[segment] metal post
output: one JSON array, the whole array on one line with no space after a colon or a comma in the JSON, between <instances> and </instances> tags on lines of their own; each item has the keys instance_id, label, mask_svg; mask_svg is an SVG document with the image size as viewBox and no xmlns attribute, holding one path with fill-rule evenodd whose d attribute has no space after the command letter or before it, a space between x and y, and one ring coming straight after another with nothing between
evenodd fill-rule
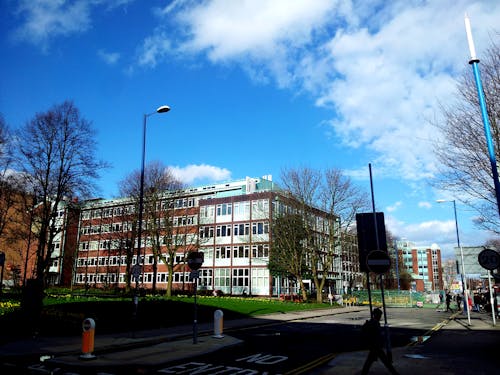
<instances>
[{"instance_id":1,"label":"metal post","mask_svg":"<svg viewBox=\"0 0 500 375\"><path fill-rule=\"evenodd\" d=\"M470 310L468 302L468 291L466 281L465 269L464 264L463 250L461 246L459 237L458 224L456 208L456 201L452 199L454 209L454 213L456 229L457 243L458 246L460 250L461 259L462 267L462 285L464 300L465 305L467 314L468 321L468 325L471 325L470 314Z\"/></svg>"},{"instance_id":2,"label":"metal post","mask_svg":"<svg viewBox=\"0 0 500 375\"><path fill-rule=\"evenodd\" d=\"M198 337L197 317L197 282L198 278L196 276L194 279L194 312L193 331L193 344L197 344L198 340L197 335Z\"/></svg>"},{"instance_id":3,"label":"metal post","mask_svg":"<svg viewBox=\"0 0 500 375\"><path fill-rule=\"evenodd\" d=\"M496 326L496 319L495 317L496 313L494 303L493 291L491 285L491 275L492 271L490 270L488 270L488 283L489 287L490 301L492 314L493 326Z\"/></svg>"},{"instance_id":4,"label":"metal post","mask_svg":"<svg viewBox=\"0 0 500 375\"><path fill-rule=\"evenodd\" d=\"M143 210L144 186L145 155L146 139L146 127L147 119L148 115L144 114L143 119L143 131L142 146L141 169L140 181L139 204L139 211L138 224L137 235L138 241L136 259L136 267L140 267L140 259L142 240L142 232ZM139 294L139 283L140 275L142 275L142 269L139 275L136 273L135 279L136 277L135 289L133 298L134 308L134 319L137 319L138 308Z\"/></svg>"},{"instance_id":5,"label":"metal post","mask_svg":"<svg viewBox=\"0 0 500 375\"><path fill-rule=\"evenodd\" d=\"M494 147L491 134L491 127L490 127L488 115L486 107L486 102L483 89L478 65L480 60L476 56L474 44L471 31L470 21L467 15L465 17L465 26L471 57L469 64L472 65L478 96L484 128L484 129L488 150L494 185L496 194L497 206L500 215L500 184Z\"/></svg>"},{"instance_id":6,"label":"metal post","mask_svg":"<svg viewBox=\"0 0 500 375\"><path fill-rule=\"evenodd\" d=\"M398 292L400 292L400 285L399 268L398 264L399 262L399 258L397 245L397 241L395 241L395 251L396 269L396 275L398 288Z\"/></svg>"},{"instance_id":7,"label":"metal post","mask_svg":"<svg viewBox=\"0 0 500 375\"><path fill-rule=\"evenodd\" d=\"M384 328L386 337L386 349L388 358L392 363L392 354L390 336L389 327L387 323L385 300L383 282L383 276L384 275L380 274L380 281L381 295L383 307L384 317ZM376 238L377 250L380 250L380 245L379 241L377 220L375 204L372 174L371 163L369 165L370 185L371 189L372 205L375 232Z\"/></svg>"}]
</instances>

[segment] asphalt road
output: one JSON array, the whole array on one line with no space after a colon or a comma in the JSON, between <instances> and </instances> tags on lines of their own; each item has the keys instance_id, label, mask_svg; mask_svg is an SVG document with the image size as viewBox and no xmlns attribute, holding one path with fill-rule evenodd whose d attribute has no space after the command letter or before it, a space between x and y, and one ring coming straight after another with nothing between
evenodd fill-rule
<instances>
[{"instance_id":1,"label":"asphalt road","mask_svg":"<svg viewBox=\"0 0 500 375\"><path fill-rule=\"evenodd\" d=\"M218 351L214 353L172 363L152 369L150 373L165 374L269 374L295 374L304 373L327 358L332 357L338 353L362 350L364 346L360 339L360 327L368 317L368 310L361 312L348 313L305 320L279 323L258 327L254 327L227 332L232 336L243 340L243 344ZM392 347L404 346L416 341L426 340L426 334L437 324L449 316L433 309L414 309L395 308L387 310L387 321Z\"/></svg>"}]
</instances>

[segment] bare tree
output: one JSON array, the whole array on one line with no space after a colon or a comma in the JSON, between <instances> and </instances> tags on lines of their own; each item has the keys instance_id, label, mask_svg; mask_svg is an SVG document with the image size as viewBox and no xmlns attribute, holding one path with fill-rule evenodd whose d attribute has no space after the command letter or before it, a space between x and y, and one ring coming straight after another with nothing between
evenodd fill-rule
<instances>
[{"instance_id":1,"label":"bare tree","mask_svg":"<svg viewBox=\"0 0 500 375\"><path fill-rule=\"evenodd\" d=\"M353 182L342 170L336 168L326 169L324 175L325 179L323 184L320 198L322 208L328 213L336 215L340 217L340 225L342 232L346 233L351 229L356 217L356 213L370 209L370 199L368 193L357 186Z\"/></svg>"},{"instance_id":2,"label":"bare tree","mask_svg":"<svg viewBox=\"0 0 500 375\"><path fill-rule=\"evenodd\" d=\"M10 139L9 130L2 115L0 113L0 238L1 242L7 242L4 236L5 236L4 232L12 215L11 213L15 208L15 197L18 193L14 178L9 168L11 165L12 154L10 146Z\"/></svg>"},{"instance_id":3,"label":"bare tree","mask_svg":"<svg viewBox=\"0 0 500 375\"><path fill-rule=\"evenodd\" d=\"M452 193L465 204L474 209L478 214L477 226L500 235L500 219L498 212L496 197L484 130L475 82L470 67L457 83L457 95L456 100L452 105L442 108L443 121L433 123L442 133L445 143L436 143L435 152L441 166L433 185ZM492 43L480 65L483 86L493 141L496 146L495 154L498 162L500 155L500 45Z\"/></svg>"},{"instance_id":4,"label":"bare tree","mask_svg":"<svg viewBox=\"0 0 500 375\"><path fill-rule=\"evenodd\" d=\"M304 278L308 275L307 254L305 244L307 235L302 214L286 213L275 218L272 223L272 230L273 240L271 244L270 258L268 267L273 275L278 276L285 277L298 283L301 291L303 300L307 301L307 295L304 283Z\"/></svg>"},{"instance_id":5,"label":"bare tree","mask_svg":"<svg viewBox=\"0 0 500 375\"><path fill-rule=\"evenodd\" d=\"M64 203L66 199L76 196L86 197L94 190L95 181L98 177L98 172L107 165L95 157L96 147L95 132L90 123L82 117L77 107L70 100L52 107L46 112L38 114L17 131L16 136L17 141L16 146L17 167L24 177L27 190L37 202L35 223L38 228L37 234L38 240L36 255L36 277L39 287L43 288L46 284L48 271L53 259L53 245L55 237L61 230L56 219L60 205Z\"/></svg>"},{"instance_id":6,"label":"bare tree","mask_svg":"<svg viewBox=\"0 0 500 375\"><path fill-rule=\"evenodd\" d=\"M143 242L151 246L152 256L152 269L153 273L152 288L154 294L156 291L156 283L159 261L164 262L169 270L169 281L173 273L176 249L177 249L176 234L173 229L174 223L174 194L171 193L182 188L182 183L176 180L168 168L159 162L152 162L146 166L144 173L144 205L143 219L144 235L149 238ZM137 207L136 211L138 215L140 194L140 171L134 171L120 183L120 192L123 196L127 196L133 198ZM167 251L168 255L164 256L161 251L163 245L167 245ZM171 291L171 280L169 286Z\"/></svg>"},{"instance_id":7,"label":"bare tree","mask_svg":"<svg viewBox=\"0 0 500 375\"><path fill-rule=\"evenodd\" d=\"M353 184L353 182L338 169L332 168L323 172L306 167L302 168L285 170L282 174L282 185L299 204L299 211L303 214L307 232L307 254L311 271L311 277L315 285L317 301L321 301L324 288L335 267L339 278L343 268L341 232L346 233L352 226L356 212L369 206L368 195ZM321 214L317 207L327 214L320 220L315 219Z\"/></svg>"}]
</instances>

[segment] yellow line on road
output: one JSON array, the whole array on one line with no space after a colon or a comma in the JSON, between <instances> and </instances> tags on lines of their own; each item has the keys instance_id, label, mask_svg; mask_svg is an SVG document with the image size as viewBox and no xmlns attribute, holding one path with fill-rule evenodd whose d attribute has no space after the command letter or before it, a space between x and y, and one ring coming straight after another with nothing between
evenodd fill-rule
<instances>
[{"instance_id":1,"label":"yellow line on road","mask_svg":"<svg viewBox=\"0 0 500 375\"><path fill-rule=\"evenodd\" d=\"M337 356L338 353L330 353L326 355L318 358L302 366L285 373L285 375L297 375L304 374L308 372L312 369L322 365L328 362Z\"/></svg>"}]
</instances>

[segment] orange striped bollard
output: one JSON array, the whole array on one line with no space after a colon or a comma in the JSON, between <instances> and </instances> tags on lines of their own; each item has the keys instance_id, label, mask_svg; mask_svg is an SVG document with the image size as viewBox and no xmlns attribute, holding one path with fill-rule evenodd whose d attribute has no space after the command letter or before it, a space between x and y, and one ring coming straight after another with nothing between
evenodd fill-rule
<instances>
[{"instance_id":1,"label":"orange striped bollard","mask_svg":"<svg viewBox=\"0 0 500 375\"><path fill-rule=\"evenodd\" d=\"M80 355L80 359L93 359L97 356L93 355L94 347L95 321L90 318L88 318L83 321L82 326L83 331L82 336L82 354Z\"/></svg>"}]
</instances>

